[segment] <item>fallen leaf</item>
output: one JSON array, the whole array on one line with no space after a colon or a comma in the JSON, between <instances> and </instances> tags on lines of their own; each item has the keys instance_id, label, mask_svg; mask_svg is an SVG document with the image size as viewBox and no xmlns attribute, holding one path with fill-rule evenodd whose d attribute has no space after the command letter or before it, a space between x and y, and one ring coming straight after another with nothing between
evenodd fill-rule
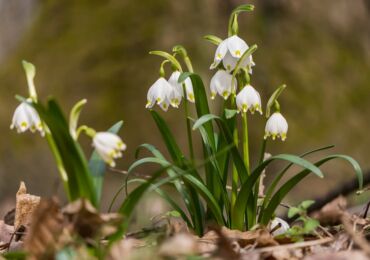
<instances>
[{"instance_id":1,"label":"fallen leaf","mask_svg":"<svg viewBox=\"0 0 370 260\"><path fill-rule=\"evenodd\" d=\"M168 238L164 241L160 247L158 252L160 256L172 258L184 256L193 255L197 253L198 251L197 242L194 236L191 235L187 233L178 233L173 236Z\"/></svg>"},{"instance_id":2,"label":"fallen leaf","mask_svg":"<svg viewBox=\"0 0 370 260\"><path fill-rule=\"evenodd\" d=\"M345 251L335 252L331 252L316 254L304 257L303 259L306 260L326 260L330 259L343 260L365 260L370 259L364 253L358 250L354 250L352 251Z\"/></svg>"},{"instance_id":3,"label":"fallen leaf","mask_svg":"<svg viewBox=\"0 0 370 260\"><path fill-rule=\"evenodd\" d=\"M103 237L108 236L116 232L118 224L120 224L122 220L122 215L114 213L106 214L100 214L92 205L88 200L84 199L79 199L69 204L62 209L62 212L65 217L69 229L71 234L77 233L80 237L85 238L92 238Z\"/></svg>"},{"instance_id":4,"label":"fallen leaf","mask_svg":"<svg viewBox=\"0 0 370 260\"><path fill-rule=\"evenodd\" d=\"M327 204L322 208L318 211L312 213L311 216L316 219L323 225L336 225L341 223L341 218L344 213L346 208L347 208L347 201L345 197L341 196L340 196L335 199Z\"/></svg>"},{"instance_id":5,"label":"fallen leaf","mask_svg":"<svg viewBox=\"0 0 370 260\"><path fill-rule=\"evenodd\" d=\"M35 210L38 206L40 202L40 197L29 194L27 194L27 190L24 182L21 182L20 185L19 189L16 195L16 202L15 215L14 226L15 230L19 230L17 229L22 225L26 227L26 228L30 226L31 224L31 219L33 214Z\"/></svg>"},{"instance_id":6,"label":"fallen leaf","mask_svg":"<svg viewBox=\"0 0 370 260\"><path fill-rule=\"evenodd\" d=\"M30 255L29 260L37 259L52 259L54 254L61 246L59 242L63 229L63 217L60 211L60 207L58 202L54 199L43 199L35 211L32 217L32 223L26 236L25 243L25 249Z\"/></svg>"}]
</instances>

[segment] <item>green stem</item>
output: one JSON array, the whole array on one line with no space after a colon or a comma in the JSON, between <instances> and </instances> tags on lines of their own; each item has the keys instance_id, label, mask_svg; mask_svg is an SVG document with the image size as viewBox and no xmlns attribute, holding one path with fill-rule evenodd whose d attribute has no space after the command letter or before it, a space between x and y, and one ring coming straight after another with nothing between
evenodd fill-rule
<instances>
[{"instance_id":1,"label":"green stem","mask_svg":"<svg viewBox=\"0 0 370 260\"><path fill-rule=\"evenodd\" d=\"M184 108L186 123L187 131L187 135L189 147L189 151L192 164L193 162L194 164L194 153L192 137L192 132L190 123L189 114L188 104L187 95L186 91L185 84L183 84L183 91L185 99L184 102Z\"/></svg>"},{"instance_id":2,"label":"green stem","mask_svg":"<svg viewBox=\"0 0 370 260\"><path fill-rule=\"evenodd\" d=\"M187 56L185 56L184 59L184 61L187 67L188 71L192 73L194 72L192 64L190 58Z\"/></svg>"},{"instance_id":3,"label":"green stem","mask_svg":"<svg viewBox=\"0 0 370 260\"><path fill-rule=\"evenodd\" d=\"M242 119L243 137L243 156L244 161L248 174L249 176L250 174L250 168L249 153L249 149L248 130L248 126L247 117L247 113L242 113Z\"/></svg>"},{"instance_id":4,"label":"green stem","mask_svg":"<svg viewBox=\"0 0 370 260\"><path fill-rule=\"evenodd\" d=\"M263 140L261 148L259 160L259 164L261 164L262 163L264 159L264 155L266 150L267 139L263 138Z\"/></svg>"},{"instance_id":5,"label":"green stem","mask_svg":"<svg viewBox=\"0 0 370 260\"><path fill-rule=\"evenodd\" d=\"M54 156L60 176L63 182L63 185L67 195L69 201L73 200L70 192L68 181L68 177L67 174L63 165L62 159L59 153L55 143L51 134L49 130L45 124L44 123L45 132L45 136L51 150Z\"/></svg>"},{"instance_id":6,"label":"green stem","mask_svg":"<svg viewBox=\"0 0 370 260\"><path fill-rule=\"evenodd\" d=\"M259 177L256 183L255 190L255 199L254 203L255 215L257 218L258 204L259 189L260 183L260 179ZM258 165L259 165L264 161L265 151L266 151L267 139L263 138L260 154L259 161Z\"/></svg>"},{"instance_id":7,"label":"green stem","mask_svg":"<svg viewBox=\"0 0 370 260\"><path fill-rule=\"evenodd\" d=\"M234 207L236 200L238 192L238 188L239 178L237 169L235 166L235 164L233 164L232 175L232 186L231 205L231 213L234 209ZM235 145L238 146L238 141L239 143L238 135L237 122L236 119L233 128L233 140ZM234 108L236 100L235 101L235 96L233 93L231 96L231 107Z\"/></svg>"}]
</instances>

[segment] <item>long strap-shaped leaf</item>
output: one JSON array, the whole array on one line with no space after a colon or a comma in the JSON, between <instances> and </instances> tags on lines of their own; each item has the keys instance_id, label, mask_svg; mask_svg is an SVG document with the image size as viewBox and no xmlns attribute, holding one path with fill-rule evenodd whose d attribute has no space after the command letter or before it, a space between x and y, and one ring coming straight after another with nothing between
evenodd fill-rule
<instances>
[{"instance_id":1,"label":"long strap-shaped leaf","mask_svg":"<svg viewBox=\"0 0 370 260\"><path fill-rule=\"evenodd\" d=\"M279 182L287 171L293 166L293 163L290 163L280 171L276 176L267 189L266 194L263 201L260 212L263 212L267 205L277 186ZM334 145L328 145L330 146L321 147L304 153L298 156L300 157L304 157L311 154L321 151L329 149L334 147ZM262 216L262 214L260 214L259 219L260 220Z\"/></svg>"},{"instance_id":2,"label":"long strap-shaped leaf","mask_svg":"<svg viewBox=\"0 0 370 260\"><path fill-rule=\"evenodd\" d=\"M233 138L231 133L225 121L221 117L211 114L206 114L208 115L204 115L195 122L193 126L193 130L198 128L202 125L212 120L215 120L223 135L223 136L228 144L233 144ZM230 148L231 153L236 169L237 167L238 173L243 184L247 179L248 175L247 170L243 161L242 157L239 152L236 146L235 145Z\"/></svg>"},{"instance_id":3,"label":"long strap-shaped leaf","mask_svg":"<svg viewBox=\"0 0 370 260\"><path fill-rule=\"evenodd\" d=\"M304 178L311 172L310 168L302 171L293 177L282 186L275 194L272 198L266 209L262 213L262 219L261 224L267 225L274 213L276 209L279 205L283 199L290 191L293 188ZM363 174L360 166L357 161L350 157L345 155L338 154L336 155L331 155L326 157L315 163L317 167L331 160L336 159L342 159L348 161L353 167L359 183L359 189L361 189L363 185Z\"/></svg>"},{"instance_id":4,"label":"long strap-shaped leaf","mask_svg":"<svg viewBox=\"0 0 370 260\"><path fill-rule=\"evenodd\" d=\"M247 207L248 199L252 194L254 185L263 171L267 166L269 164L275 160L282 160L290 162L309 170L316 174L318 176L322 178L323 175L320 169L308 161L301 158L297 156L288 154L282 154L271 157L260 164L257 168L252 171L252 173L245 183L243 183L237 197L234 208L232 212L232 227L236 229L242 230L244 227L244 218Z\"/></svg>"},{"instance_id":5,"label":"long strap-shaped leaf","mask_svg":"<svg viewBox=\"0 0 370 260\"><path fill-rule=\"evenodd\" d=\"M44 122L45 122L49 129L56 146L59 152L65 169L68 176L68 182L71 199L74 200L83 197L91 201L94 206L97 206L97 200L93 184L91 175L89 171L86 159L79 144L71 137L68 124L61 110L56 102L52 99L48 101L48 105L46 108L39 103L33 103L33 105Z\"/></svg>"}]
</instances>

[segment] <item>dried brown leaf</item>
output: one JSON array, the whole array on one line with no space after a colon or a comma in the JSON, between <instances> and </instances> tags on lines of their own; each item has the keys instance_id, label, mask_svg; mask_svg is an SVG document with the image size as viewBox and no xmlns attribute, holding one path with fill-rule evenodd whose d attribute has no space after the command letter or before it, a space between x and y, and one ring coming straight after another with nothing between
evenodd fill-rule
<instances>
[{"instance_id":1,"label":"dried brown leaf","mask_svg":"<svg viewBox=\"0 0 370 260\"><path fill-rule=\"evenodd\" d=\"M21 225L28 227L31 225L31 220L33 213L38 206L40 202L40 197L29 194L27 194L27 190L24 182L21 182L20 185L19 189L16 195L16 204L15 215L14 226L16 231Z\"/></svg>"},{"instance_id":2,"label":"dried brown leaf","mask_svg":"<svg viewBox=\"0 0 370 260\"><path fill-rule=\"evenodd\" d=\"M60 207L58 202L54 199L43 199L35 211L32 217L32 223L26 236L25 245L25 249L30 253L30 259L48 259L52 257L57 249L61 246L59 241L63 230L63 217L60 211Z\"/></svg>"},{"instance_id":3,"label":"dried brown leaf","mask_svg":"<svg viewBox=\"0 0 370 260\"><path fill-rule=\"evenodd\" d=\"M84 199L80 199L71 203L64 207L62 211L65 218L67 222L68 228L72 234L76 233L83 238L91 238L104 237L113 234L117 229L118 224L121 223L122 219L121 215L112 213L113 214L101 214L94 208L90 202Z\"/></svg>"},{"instance_id":4,"label":"dried brown leaf","mask_svg":"<svg viewBox=\"0 0 370 260\"><path fill-rule=\"evenodd\" d=\"M112 260L131 259L135 249L145 246L144 242L140 240L132 238L127 238L122 240L115 243L111 248L109 253L107 257L107 260Z\"/></svg>"},{"instance_id":5,"label":"dried brown leaf","mask_svg":"<svg viewBox=\"0 0 370 260\"><path fill-rule=\"evenodd\" d=\"M197 242L195 237L187 233L180 233L176 234L172 237L167 238L162 244L159 249L159 255L165 257L172 257L172 258L190 255L194 255L194 254L198 253L198 249Z\"/></svg>"},{"instance_id":6,"label":"dried brown leaf","mask_svg":"<svg viewBox=\"0 0 370 260\"><path fill-rule=\"evenodd\" d=\"M354 251L349 251L331 252L321 253L308 256L304 257L304 260L326 260L330 259L341 260L365 260L370 259L363 252L356 250L352 250Z\"/></svg>"},{"instance_id":7,"label":"dried brown leaf","mask_svg":"<svg viewBox=\"0 0 370 260\"><path fill-rule=\"evenodd\" d=\"M323 225L336 225L340 223L341 223L341 218L344 213L348 203L347 202L346 198L342 196L340 196L335 199L327 204L321 209L318 211L312 213L311 215L312 217L317 219Z\"/></svg>"}]
</instances>

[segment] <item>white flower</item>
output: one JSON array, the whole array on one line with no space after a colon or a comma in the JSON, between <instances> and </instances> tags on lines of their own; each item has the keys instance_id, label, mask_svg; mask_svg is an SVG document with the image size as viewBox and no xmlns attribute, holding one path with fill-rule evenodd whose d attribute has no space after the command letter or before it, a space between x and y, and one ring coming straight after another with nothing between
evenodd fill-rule
<instances>
[{"instance_id":1,"label":"white flower","mask_svg":"<svg viewBox=\"0 0 370 260\"><path fill-rule=\"evenodd\" d=\"M276 236L281 235L287 232L287 231L290 227L288 223L282 219L277 217L275 217L271 222L270 226L270 230L274 230L272 233L273 236Z\"/></svg>"},{"instance_id":2,"label":"white flower","mask_svg":"<svg viewBox=\"0 0 370 260\"><path fill-rule=\"evenodd\" d=\"M228 72L232 71L235 67L238 61L249 47L245 41L236 35L234 35L224 40L219 44L215 54L214 61L210 68L213 69L217 67L222 60L223 65ZM243 68L247 67L250 73L253 73L251 67L255 65L253 61L252 55L248 55L250 56L244 58L241 64Z\"/></svg>"},{"instance_id":3,"label":"white flower","mask_svg":"<svg viewBox=\"0 0 370 260\"><path fill-rule=\"evenodd\" d=\"M185 97L184 96L183 86L182 83L178 83L179 75L180 77L180 72L178 71L174 71L171 75L168 81L169 84L175 89L174 92L176 92L177 98L179 94L180 96L180 100L181 102L181 97ZM184 82L185 86L185 90L186 92L187 98L189 101L194 103L195 102L194 97L193 86L190 78L187 78Z\"/></svg>"},{"instance_id":4,"label":"white flower","mask_svg":"<svg viewBox=\"0 0 370 260\"><path fill-rule=\"evenodd\" d=\"M259 111L261 115L262 114L261 103L261 99L259 93L250 85L246 85L238 94L236 97L236 103L239 111L241 111L245 113L249 110L250 110L252 114L256 111Z\"/></svg>"},{"instance_id":5,"label":"white flower","mask_svg":"<svg viewBox=\"0 0 370 260\"><path fill-rule=\"evenodd\" d=\"M214 76L212 78L210 83L211 95L211 99L215 98L216 94L218 94L224 98L226 100L229 96L230 94L235 92L236 88L236 81L235 79L233 87L232 85L232 75L223 70L218 70Z\"/></svg>"},{"instance_id":6,"label":"white flower","mask_svg":"<svg viewBox=\"0 0 370 260\"><path fill-rule=\"evenodd\" d=\"M39 131L43 137L44 131L42 123L38 114L36 110L29 104L25 102L22 102L16 109L13 116L11 125L10 127L11 129L16 128L18 133L22 133L28 130L28 129L32 132Z\"/></svg>"},{"instance_id":7,"label":"white flower","mask_svg":"<svg viewBox=\"0 0 370 260\"><path fill-rule=\"evenodd\" d=\"M152 108L156 103L165 111L167 111L170 103L171 103L170 99L175 99L175 95L173 92L173 88L167 81L167 80L162 77L160 77L149 89L147 95L147 101L146 108ZM176 106L174 100L172 100L172 105Z\"/></svg>"},{"instance_id":8,"label":"white flower","mask_svg":"<svg viewBox=\"0 0 370 260\"><path fill-rule=\"evenodd\" d=\"M110 165L111 167L115 167L115 164L114 159L116 159L120 157L122 157L122 155L121 151L123 151L126 149L126 145L122 142L121 138L115 134L108 132L97 132L93 138L93 145L98 153L106 163Z\"/></svg>"},{"instance_id":9,"label":"white flower","mask_svg":"<svg viewBox=\"0 0 370 260\"><path fill-rule=\"evenodd\" d=\"M271 115L266 124L265 131L265 139L270 136L271 136L274 141L276 137L280 137L283 141L286 139L288 128L288 124L285 118L279 112L275 112L275 113Z\"/></svg>"}]
</instances>

